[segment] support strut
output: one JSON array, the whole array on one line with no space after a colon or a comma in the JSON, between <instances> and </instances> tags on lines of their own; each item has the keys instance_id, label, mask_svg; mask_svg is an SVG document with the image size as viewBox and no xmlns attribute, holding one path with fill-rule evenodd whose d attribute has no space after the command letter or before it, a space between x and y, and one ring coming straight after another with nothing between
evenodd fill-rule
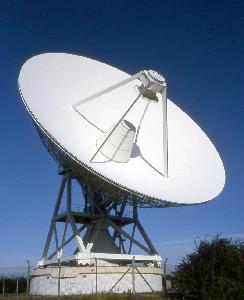
<instances>
[{"instance_id":1,"label":"support strut","mask_svg":"<svg viewBox=\"0 0 244 300\"><path fill-rule=\"evenodd\" d=\"M127 203L120 200L116 203L108 203L105 207L100 205L102 202L102 193L96 196L90 187L84 188L80 179L73 176L71 171L64 171L59 191L45 245L42 259L39 263L39 265L55 264L70 260L82 262L83 258L86 263L92 263L97 256L100 260L103 256L105 260L132 260L131 252L134 244L148 254L146 255L140 255L140 261L160 261L155 249L139 221L138 216L137 207L134 202L132 216L125 215ZM80 185L82 189L80 202L84 204L83 212L73 208L72 185L73 180ZM111 254L94 252L93 247L98 248L104 237L112 247ZM63 257L63 248L69 244L74 239L77 245L71 256ZM145 244L141 243L135 237L135 233L136 227L144 240ZM132 234L128 233L124 228L128 225L133 225L133 230ZM57 226L58 222L64 225L64 229L61 236ZM62 200L66 205L66 211L60 211ZM73 233L67 238L68 227ZM115 229L112 236L109 232L109 228ZM55 249L50 254L51 246L55 245ZM80 227L76 226L80 223ZM137 254L134 259L137 259Z\"/></svg>"}]
</instances>

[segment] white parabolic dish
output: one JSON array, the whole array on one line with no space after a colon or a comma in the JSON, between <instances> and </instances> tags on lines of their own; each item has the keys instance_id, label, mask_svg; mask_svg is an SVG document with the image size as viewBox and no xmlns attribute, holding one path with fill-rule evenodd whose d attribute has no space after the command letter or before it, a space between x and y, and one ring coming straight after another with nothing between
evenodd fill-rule
<instances>
[{"instance_id":1,"label":"white parabolic dish","mask_svg":"<svg viewBox=\"0 0 244 300\"><path fill-rule=\"evenodd\" d=\"M177 106L172 101L168 100L168 145L169 153L168 178L163 176L163 157L162 153L163 141L162 102L147 101L142 96L125 118L137 128L140 122L140 130L136 139L129 161L124 163L115 162L107 159L100 152L91 163L91 158L97 150L96 141L116 123L138 95L138 91L135 87L139 80L133 82L79 106L77 111L71 106L78 101L129 77L130 75L109 65L85 57L59 53L37 55L23 65L19 78L19 88L24 102L33 120L45 133L49 137L83 167L98 175L104 180L129 192L160 201L165 201L179 204L191 204L205 202L214 198L222 191L225 181L225 173L223 164L214 146L205 134L195 122Z\"/></svg>"}]
</instances>

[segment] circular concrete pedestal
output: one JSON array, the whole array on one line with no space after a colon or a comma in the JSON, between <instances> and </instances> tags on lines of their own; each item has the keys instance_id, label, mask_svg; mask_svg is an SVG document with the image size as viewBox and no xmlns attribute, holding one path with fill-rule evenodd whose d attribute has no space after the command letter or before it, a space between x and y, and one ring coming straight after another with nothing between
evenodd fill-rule
<instances>
[{"instance_id":1,"label":"circular concrete pedestal","mask_svg":"<svg viewBox=\"0 0 244 300\"><path fill-rule=\"evenodd\" d=\"M162 271L160 267L144 266L138 266L134 267L126 266L78 266L80 267L61 266L60 271L58 266L48 266L31 270L30 275L30 294L35 295L67 295L86 294L106 292L120 293L127 292L144 293L145 292L162 292Z\"/></svg>"}]
</instances>

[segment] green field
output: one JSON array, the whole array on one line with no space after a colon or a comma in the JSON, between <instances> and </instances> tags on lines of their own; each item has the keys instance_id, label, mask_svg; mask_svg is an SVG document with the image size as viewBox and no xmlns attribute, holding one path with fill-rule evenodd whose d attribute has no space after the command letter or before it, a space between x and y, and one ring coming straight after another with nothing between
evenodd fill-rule
<instances>
[{"instance_id":1,"label":"green field","mask_svg":"<svg viewBox=\"0 0 244 300\"><path fill-rule=\"evenodd\" d=\"M52 300L56 300L60 299L67 300L138 300L143 299L148 300L152 299L153 300L169 300L169 298L165 298L164 296L160 295L156 295L150 294L144 295L122 294L94 294L90 295L74 296L59 296L61 297L55 296L28 296L24 294L9 294L7 295L0 295L0 300L45 300L43 299Z\"/></svg>"}]
</instances>

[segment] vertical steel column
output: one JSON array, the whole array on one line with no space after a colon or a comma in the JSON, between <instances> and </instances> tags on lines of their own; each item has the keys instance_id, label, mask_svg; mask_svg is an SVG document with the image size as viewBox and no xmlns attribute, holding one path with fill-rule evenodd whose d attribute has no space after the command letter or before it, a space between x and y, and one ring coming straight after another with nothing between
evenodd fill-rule
<instances>
[{"instance_id":1,"label":"vertical steel column","mask_svg":"<svg viewBox=\"0 0 244 300\"><path fill-rule=\"evenodd\" d=\"M69 172L67 172L66 177L67 175L66 179L67 177L67 195L66 208L68 213L72 212L71 211L71 191L72 193L71 188L71 176Z\"/></svg>"},{"instance_id":2,"label":"vertical steel column","mask_svg":"<svg viewBox=\"0 0 244 300\"><path fill-rule=\"evenodd\" d=\"M60 206L66 182L66 178L64 177L63 176L61 183L57 199L53 213L51 222L47 238L44 249L42 258L47 258L47 256L49 249L51 241L52 235L53 235L54 227L55 223L54 218L58 213Z\"/></svg>"},{"instance_id":3,"label":"vertical steel column","mask_svg":"<svg viewBox=\"0 0 244 300\"><path fill-rule=\"evenodd\" d=\"M133 256L132 263L132 293L135 294L135 256Z\"/></svg>"},{"instance_id":4,"label":"vertical steel column","mask_svg":"<svg viewBox=\"0 0 244 300\"><path fill-rule=\"evenodd\" d=\"M58 296L60 296L60 288L61 284L60 280L61 270L61 266L60 257L58 257Z\"/></svg>"},{"instance_id":5,"label":"vertical steel column","mask_svg":"<svg viewBox=\"0 0 244 300\"><path fill-rule=\"evenodd\" d=\"M76 223L74 217L72 213L72 206L71 204L72 200L71 195L72 197L72 188L71 183L72 177L71 172L67 172L66 174L67 180L67 197L66 201L67 211L67 216L69 220L73 233L75 236L76 241L78 245L79 250L82 252L83 252L86 250L83 242L81 236L80 238L80 233L76 225Z\"/></svg>"}]
</instances>

